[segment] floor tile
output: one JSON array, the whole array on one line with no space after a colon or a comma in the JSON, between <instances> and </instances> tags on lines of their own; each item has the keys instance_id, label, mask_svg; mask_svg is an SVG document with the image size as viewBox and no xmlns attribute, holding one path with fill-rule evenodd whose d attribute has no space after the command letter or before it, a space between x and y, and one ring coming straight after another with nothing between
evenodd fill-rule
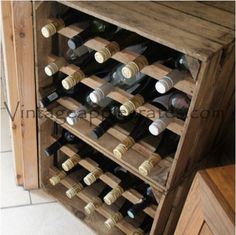
<instances>
[{"instance_id":1,"label":"floor tile","mask_svg":"<svg viewBox=\"0 0 236 235\"><path fill-rule=\"evenodd\" d=\"M11 145L11 141L10 124L10 120L9 115L6 110L7 109L1 109L1 114L0 118L1 124L0 128L1 130L0 147L0 152L4 151L8 151L12 149Z\"/></svg>"},{"instance_id":2,"label":"floor tile","mask_svg":"<svg viewBox=\"0 0 236 235\"><path fill-rule=\"evenodd\" d=\"M30 190L30 192L31 200L33 204L38 203L53 202L57 201L54 199L56 198L54 198L47 193L41 189L37 189L39 190Z\"/></svg>"},{"instance_id":3,"label":"floor tile","mask_svg":"<svg viewBox=\"0 0 236 235\"><path fill-rule=\"evenodd\" d=\"M7 152L5 153L0 153L0 193L2 194L6 192L19 191L23 191L23 187L19 186L16 185L15 174L14 164L13 157L13 153L11 152Z\"/></svg>"},{"instance_id":4,"label":"floor tile","mask_svg":"<svg viewBox=\"0 0 236 235\"><path fill-rule=\"evenodd\" d=\"M2 228L0 229L3 235L7 234L8 235L64 235L72 234L73 235L95 235L95 233L84 224L71 214L67 211L60 205L57 203L48 203L46 204L34 205L23 207L4 209L2 211ZM11 225L14 220L14 226Z\"/></svg>"}]
</instances>

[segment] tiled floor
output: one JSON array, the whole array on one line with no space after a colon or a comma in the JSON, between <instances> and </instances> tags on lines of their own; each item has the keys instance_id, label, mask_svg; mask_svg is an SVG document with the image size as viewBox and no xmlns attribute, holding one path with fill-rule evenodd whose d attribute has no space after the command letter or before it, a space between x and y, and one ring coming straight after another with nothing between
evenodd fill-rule
<instances>
[{"instance_id":1,"label":"tiled floor","mask_svg":"<svg viewBox=\"0 0 236 235\"><path fill-rule=\"evenodd\" d=\"M2 101L3 99L1 89L1 118L0 116L1 124L0 163L0 180L1 185L0 192L0 200L1 204L0 215L0 235L69 235L91 235L96 234L66 210L50 196L41 190L25 190L21 187L15 185L15 175L10 133L10 124L9 117L6 110L3 105Z\"/></svg>"}]
</instances>

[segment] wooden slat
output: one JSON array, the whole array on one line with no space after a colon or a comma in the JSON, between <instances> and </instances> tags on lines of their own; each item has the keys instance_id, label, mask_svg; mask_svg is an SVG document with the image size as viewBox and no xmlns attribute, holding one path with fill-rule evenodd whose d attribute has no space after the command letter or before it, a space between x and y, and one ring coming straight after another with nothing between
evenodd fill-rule
<instances>
[{"instance_id":1,"label":"wooden slat","mask_svg":"<svg viewBox=\"0 0 236 235\"><path fill-rule=\"evenodd\" d=\"M21 127L22 125L22 137L23 135L22 144L23 152L24 156L23 160L24 178L24 187L27 189L33 189L38 187L38 179L37 136L36 120L35 87L35 80L33 79L34 75L34 49L33 45L32 12L32 7L31 2L12 2L13 18L13 24L14 32L13 39L14 43L16 64L17 74L19 82L19 89L21 105L23 105L26 113L22 118Z\"/></svg>"},{"instance_id":2,"label":"wooden slat","mask_svg":"<svg viewBox=\"0 0 236 235\"><path fill-rule=\"evenodd\" d=\"M140 71L145 74L157 80L159 80L169 73L171 69L163 65L156 63L153 64L145 67ZM190 74L188 74L185 79L175 84L175 88L176 88L186 93L191 96L192 96L194 91L195 85L195 83L193 79ZM122 63L125 64L135 59L138 55L137 53L125 49L120 52L119 52L111 57ZM95 38L90 40L85 43L86 46L97 51L98 51L110 42L106 40L99 37ZM70 38L82 31L82 30L74 25L71 25L60 30L58 33L68 38ZM194 73L197 74L197 72Z\"/></svg>"},{"instance_id":3,"label":"wooden slat","mask_svg":"<svg viewBox=\"0 0 236 235\"><path fill-rule=\"evenodd\" d=\"M87 187L83 190L77 194L77 196L87 203L91 202L92 198L96 197L97 194L96 194L91 187ZM127 220L123 220L115 225L122 231L127 234L132 234L135 230L136 232L136 228L130 224L125 221ZM96 208L96 212L97 211L106 218L110 218L110 217L114 212L115 214L115 210L111 209L112 208L104 204L100 207ZM61 184L68 188L72 187L75 183L76 182L68 177L63 180L62 180ZM50 171L51 175L54 175L58 173L59 171L59 170L55 168L51 168Z\"/></svg>"},{"instance_id":4,"label":"wooden slat","mask_svg":"<svg viewBox=\"0 0 236 235\"><path fill-rule=\"evenodd\" d=\"M198 18L206 20L225 27L234 30L234 14L233 14L229 12L223 11L214 7L198 2L193 2L195 1L189 2L181 2L181 4L177 3L179 2L163 2L161 3L171 8L173 8L185 13L198 17Z\"/></svg>"},{"instance_id":5,"label":"wooden slat","mask_svg":"<svg viewBox=\"0 0 236 235\"><path fill-rule=\"evenodd\" d=\"M234 14L235 12L235 1L201 1L202 4L204 4L215 7L221 10L227 11Z\"/></svg>"},{"instance_id":6,"label":"wooden slat","mask_svg":"<svg viewBox=\"0 0 236 235\"><path fill-rule=\"evenodd\" d=\"M109 172L103 172L105 173L101 175L100 180L101 180L112 188L115 188L120 182L120 178L119 180L116 176ZM135 190L134 189L130 189L130 190L124 192L122 196L134 204L137 204L143 197L142 195ZM80 161L79 160L79 164L89 171L91 172L97 167L99 167L99 165L93 160L89 158L85 158ZM77 151L70 146L63 146L60 150L68 156L68 157L72 157L73 155L77 153ZM156 210L156 206L154 205L153 205L143 210L152 217L154 218ZM51 139L55 140L54 138Z\"/></svg>"},{"instance_id":7,"label":"wooden slat","mask_svg":"<svg viewBox=\"0 0 236 235\"><path fill-rule=\"evenodd\" d=\"M132 149L126 152L125 156L121 159L115 158L113 154L113 149L121 142L106 132L99 140L95 140L90 137L91 130L95 127L85 120L81 120L73 126L71 126L65 122L65 115L60 115L60 117L55 116L58 111L62 114L67 114L66 110L62 106L58 106L50 111L42 110L42 114L61 125L61 126L80 138L108 157L122 166L138 177L158 190L162 190L166 188L160 184L157 177L152 175L152 177L148 176L143 176L139 174L138 167L149 157L140 154ZM157 175L160 172L156 172Z\"/></svg>"},{"instance_id":8,"label":"wooden slat","mask_svg":"<svg viewBox=\"0 0 236 235\"><path fill-rule=\"evenodd\" d=\"M136 111L150 119L154 121L158 118L160 114L160 110L152 105L148 104L144 104L144 105L139 107ZM130 94L121 89L117 88L116 87L113 91L108 94L108 98L109 97L121 103L123 103L129 100L129 99L134 96ZM174 118L172 122L167 126L167 129L169 129L179 135L181 135L182 132L184 127L184 123L181 119ZM81 82L90 87L94 89L101 86L104 82L104 81L96 76L91 76L91 77L83 79ZM79 68L77 66L73 65L70 65L63 67L59 70L68 75L75 73ZM54 56L50 56L49 58L49 62L53 61L53 60L58 57Z\"/></svg>"},{"instance_id":9,"label":"wooden slat","mask_svg":"<svg viewBox=\"0 0 236 235\"><path fill-rule=\"evenodd\" d=\"M202 37L188 32L184 29L177 28L167 24L158 20L155 15L149 13L149 11L145 11L143 7L141 7L142 17L140 17L140 12L138 12L139 7L135 1L131 10L126 7L127 2L107 2L105 8L104 5L98 2L83 2L63 1L63 4L74 8L119 26L123 28L128 30L133 31L145 37L182 52L183 53L198 59L204 61L208 60L213 54L221 48L220 44L213 42ZM152 5L153 3L147 1L146 5ZM117 12L122 12L122 14L117 14Z\"/></svg>"},{"instance_id":10,"label":"wooden slat","mask_svg":"<svg viewBox=\"0 0 236 235\"><path fill-rule=\"evenodd\" d=\"M13 27L11 6L11 2L7 1L2 1L0 11L1 9L1 21L3 33L2 41L3 45L3 51L4 63L6 79L8 98L8 103L9 109L8 111L16 115L12 121L11 126L12 140L14 157L15 165L16 177L16 181L17 185L23 185L24 182L23 177L23 159L22 138L21 115L21 107L19 103L19 95L17 75L16 66L16 62L14 58L15 53L14 50L14 46L12 38L13 32ZM19 110L16 113L15 110Z\"/></svg>"}]
</instances>

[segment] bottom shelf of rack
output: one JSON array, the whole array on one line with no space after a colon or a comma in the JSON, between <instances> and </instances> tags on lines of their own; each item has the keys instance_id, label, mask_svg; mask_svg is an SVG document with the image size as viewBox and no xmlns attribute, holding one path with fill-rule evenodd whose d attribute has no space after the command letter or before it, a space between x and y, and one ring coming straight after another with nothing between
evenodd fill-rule
<instances>
[{"instance_id":1,"label":"bottom shelf of rack","mask_svg":"<svg viewBox=\"0 0 236 235\"><path fill-rule=\"evenodd\" d=\"M44 184L42 188L48 193L54 197L59 202L68 210L75 216L90 227L90 228L96 232L96 234L103 235L121 235L126 234L119 229L119 228L115 227L109 231L108 231L104 225L106 218L96 211L90 215L86 215L84 212L84 206L87 204L83 200L78 197L73 197L75 198L70 199L65 195L65 191L68 189L62 184L58 184L56 187L49 184Z\"/></svg>"}]
</instances>

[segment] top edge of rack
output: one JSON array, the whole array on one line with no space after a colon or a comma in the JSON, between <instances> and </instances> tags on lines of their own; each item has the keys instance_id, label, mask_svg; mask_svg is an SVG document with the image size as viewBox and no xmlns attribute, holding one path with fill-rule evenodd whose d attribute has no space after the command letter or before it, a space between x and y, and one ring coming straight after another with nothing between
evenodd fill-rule
<instances>
[{"instance_id":1,"label":"top edge of rack","mask_svg":"<svg viewBox=\"0 0 236 235\"><path fill-rule=\"evenodd\" d=\"M109 1L104 4L99 1L60 1L60 3L91 15L126 29L137 33L145 37L193 57L202 61L206 61L224 47L234 40L234 32L232 28L234 27L234 14L214 7L205 5L199 2L179 2L175 4L174 2L125 2ZM205 11L205 16L201 15L203 10ZM217 13L217 17L213 17L215 13ZM222 22L218 19L222 18Z\"/></svg>"}]
</instances>

